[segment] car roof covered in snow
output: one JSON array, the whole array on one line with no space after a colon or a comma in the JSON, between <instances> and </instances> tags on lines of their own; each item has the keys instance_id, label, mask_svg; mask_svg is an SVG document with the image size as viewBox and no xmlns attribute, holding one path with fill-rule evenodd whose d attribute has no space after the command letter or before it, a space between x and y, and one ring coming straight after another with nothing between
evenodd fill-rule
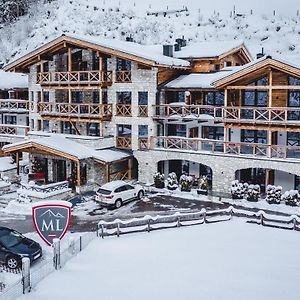
<instances>
[{"instance_id":1,"label":"car roof covered in snow","mask_svg":"<svg viewBox=\"0 0 300 300\"><path fill-rule=\"evenodd\" d=\"M112 181L105 184L100 187L101 189L112 190L110 191L114 190L119 187L125 185L129 184L128 183L124 181L120 180L115 180L117 181Z\"/></svg>"}]
</instances>

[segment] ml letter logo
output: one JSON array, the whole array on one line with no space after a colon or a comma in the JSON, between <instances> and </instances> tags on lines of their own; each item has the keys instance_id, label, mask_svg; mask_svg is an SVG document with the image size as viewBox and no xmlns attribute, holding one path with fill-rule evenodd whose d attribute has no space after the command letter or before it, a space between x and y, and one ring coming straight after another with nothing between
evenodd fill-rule
<instances>
[{"instance_id":1,"label":"ml letter logo","mask_svg":"<svg viewBox=\"0 0 300 300\"><path fill-rule=\"evenodd\" d=\"M39 205L32 207L32 215L35 228L38 233L43 240L50 246L53 244L53 239L57 238L62 239L66 233L70 223L71 209L71 203L64 201L51 201L42 204L39 201Z\"/></svg>"}]
</instances>

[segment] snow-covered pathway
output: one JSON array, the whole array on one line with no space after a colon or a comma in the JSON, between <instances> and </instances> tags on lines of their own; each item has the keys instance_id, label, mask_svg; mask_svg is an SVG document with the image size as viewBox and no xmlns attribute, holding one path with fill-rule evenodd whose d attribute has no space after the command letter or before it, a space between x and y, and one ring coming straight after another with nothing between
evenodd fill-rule
<instances>
[{"instance_id":1,"label":"snow-covered pathway","mask_svg":"<svg viewBox=\"0 0 300 300\"><path fill-rule=\"evenodd\" d=\"M253 299L272 300L288 298L292 300L299 298L300 291L299 280L300 254L298 250L300 246L300 237L299 232L281 230L262 227L251 224L246 224L244 220L236 220L229 222L166 230L148 233L126 235L119 238L114 237L94 240L85 250L72 260L61 270L52 274L38 285L37 290L20 298L33 300L42 299L103 299L107 300L130 299L190 299L224 299Z\"/></svg>"}]
</instances>

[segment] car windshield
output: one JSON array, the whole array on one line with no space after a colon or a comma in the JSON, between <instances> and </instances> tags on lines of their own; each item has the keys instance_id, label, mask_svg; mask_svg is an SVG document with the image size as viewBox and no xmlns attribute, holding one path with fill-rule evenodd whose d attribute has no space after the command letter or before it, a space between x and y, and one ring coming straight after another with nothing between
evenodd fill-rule
<instances>
[{"instance_id":1,"label":"car windshield","mask_svg":"<svg viewBox=\"0 0 300 300\"><path fill-rule=\"evenodd\" d=\"M97 192L97 193L105 195L107 195L111 194L111 191L105 189L99 188Z\"/></svg>"},{"instance_id":2,"label":"car windshield","mask_svg":"<svg viewBox=\"0 0 300 300\"><path fill-rule=\"evenodd\" d=\"M0 243L6 247L6 248L10 248L15 246L20 243L21 243L24 237L16 231L2 230L0 233Z\"/></svg>"}]
</instances>

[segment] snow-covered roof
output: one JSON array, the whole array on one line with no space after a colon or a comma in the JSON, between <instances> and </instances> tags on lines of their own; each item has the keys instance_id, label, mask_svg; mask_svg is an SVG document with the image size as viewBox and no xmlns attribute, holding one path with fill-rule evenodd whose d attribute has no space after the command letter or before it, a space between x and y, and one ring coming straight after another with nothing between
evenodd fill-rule
<instances>
[{"instance_id":1,"label":"snow-covered roof","mask_svg":"<svg viewBox=\"0 0 300 300\"><path fill-rule=\"evenodd\" d=\"M11 73L0 70L0 90L5 90L17 88L28 88L28 75L17 73Z\"/></svg>"},{"instance_id":2,"label":"snow-covered roof","mask_svg":"<svg viewBox=\"0 0 300 300\"><path fill-rule=\"evenodd\" d=\"M227 76L231 74L235 68L236 67L231 67L233 68L226 68L226 70L222 70L217 72L211 73L193 73L186 75L182 75L175 79L164 85L164 88L172 88L176 89L185 88L189 89L198 88L213 88L213 82L214 82Z\"/></svg>"},{"instance_id":3,"label":"snow-covered roof","mask_svg":"<svg viewBox=\"0 0 300 300\"><path fill-rule=\"evenodd\" d=\"M108 39L100 37L69 34L66 36L69 37L95 44L104 47L129 54L133 55L153 61L158 64L172 66L183 66L187 67L191 65L188 61L180 59L174 57L170 57L163 55L162 50L162 45L160 53L149 47L134 42L130 42L122 41L115 39Z\"/></svg>"},{"instance_id":4,"label":"snow-covered roof","mask_svg":"<svg viewBox=\"0 0 300 300\"><path fill-rule=\"evenodd\" d=\"M243 41L239 40L234 40L232 41L217 41L209 42L191 43L184 47L182 47L180 51L178 51L174 52L174 57L181 58L207 58L218 57L235 49L237 49L243 47L245 48Z\"/></svg>"},{"instance_id":5,"label":"snow-covered roof","mask_svg":"<svg viewBox=\"0 0 300 300\"><path fill-rule=\"evenodd\" d=\"M267 56L262 57L242 66L234 67L231 72L229 72L223 77L215 79L212 83L214 86L218 86L220 82L222 84L226 81L237 75L244 75L244 73L251 72L253 68L258 69L256 68L264 67L265 65L278 63L283 67L289 67L293 68L294 71L300 74L300 62L296 61L293 60L293 61L285 59L279 56L271 56L265 55Z\"/></svg>"},{"instance_id":6,"label":"snow-covered roof","mask_svg":"<svg viewBox=\"0 0 300 300\"><path fill-rule=\"evenodd\" d=\"M49 148L53 150L58 152L63 153L76 158L80 160L84 159L91 158L107 163L123 159L131 155L123 151L110 149L106 149L96 150L76 142L60 135L53 134L49 137L45 137L37 139L32 139L19 142L7 145L2 148L4 151L12 148L19 147L23 147L30 146L32 143L39 146Z\"/></svg>"}]
</instances>

